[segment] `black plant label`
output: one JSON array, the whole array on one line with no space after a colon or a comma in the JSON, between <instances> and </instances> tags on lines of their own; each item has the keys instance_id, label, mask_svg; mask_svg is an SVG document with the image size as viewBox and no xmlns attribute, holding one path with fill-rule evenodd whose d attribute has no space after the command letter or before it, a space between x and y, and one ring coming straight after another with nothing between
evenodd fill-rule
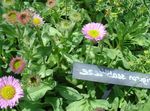
<instances>
[{"instance_id":1,"label":"black plant label","mask_svg":"<svg viewBox=\"0 0 150 111\"><path fill-rule=\"evenodd\" d=\"M87 80L97 82L112 84L122 85L127 86L137 87L146 88L150 89L150 74L139 73L137 72L133 72L122 70L114 69L101 66L92 65L90 64L86 64L75 62L73 65L73 71L72 69L73 76L74 78L82 80Z\"/></svg>"}]
</instances>

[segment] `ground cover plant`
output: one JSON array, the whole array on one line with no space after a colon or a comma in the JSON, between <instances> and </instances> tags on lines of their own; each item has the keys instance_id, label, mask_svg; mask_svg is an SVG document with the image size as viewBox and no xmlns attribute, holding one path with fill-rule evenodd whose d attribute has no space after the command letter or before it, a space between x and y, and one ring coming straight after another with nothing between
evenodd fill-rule
<instances>
[{"instance_id":1,"label":"ground cover plant","mask_svg":"<svg viewBox=\"0 0 150 111\"><path fill-rule=\"evenodd\" d=\"M150 111L150 91L146 89L115 85L113 86L110 94L106 99L102 99L102 96L109 86L107 84L92 82L81 80L77 80L72 77L72 68L73 62L78 62L92 64L131 71L140 72L147 74L150 73L150 0L1 0L0 3L0 110L7 111L106 111Z\"/></svg>"}]
</instances>

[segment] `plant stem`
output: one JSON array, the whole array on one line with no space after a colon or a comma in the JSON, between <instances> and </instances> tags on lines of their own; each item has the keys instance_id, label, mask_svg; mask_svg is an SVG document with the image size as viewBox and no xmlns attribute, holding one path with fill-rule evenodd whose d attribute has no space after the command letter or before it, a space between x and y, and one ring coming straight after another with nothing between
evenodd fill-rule
<instances>
[{"instance_id":1,"label":"plant stem","mask_svg":"<svg viewBox=\"0 0 150 111\"><path fill-rule=\"evenodd\" d=\"M43 41L41 37L41 34L39 33L40 31L38 27L36 27L37 35L40 42L43 47L44 47L44 45Z\"/></svg>"},{"instance_id":2,"label":"plant stem","mask_svg":"<svg viewBox=\"0 0 150 111\"><path fill-rule=\"evenodd\" d=\"M20 110L19 106L16 106L17 111L21 111Z\"/></svg>"},{"instance_id":3,"label":"plant stem","mask_svg":"<svg viewBox=\"0 0 150 111\"><path fill-rule=\"evenodd\" d=\"M92 42L91 42L86 56L85 62L87 63L89 58L92 46Z\"/></svg>"},{"instance_id":4,"label":"plant stem","mask_svg":"<svg viewBox=\"0 0 150 111\"><path fill-rule=\"evenodd\" d=\"M20 7L20 11L22 7L22 2L24 1L20 0L19 7L20 5L19 9Z\"/></svg>"},{"instance_id":5,"label":"plant stem","mask_svg":"<svg viewBox=\"0 0 150 111\"><path fill-rule=\"evenodd\" d=\"M4 111L8 111L7 107L5 110L4 108Z\"/></svg>"},{"instance_id":6,"label":"plant stem","mask_svg":"<svg viewBox=\"0 0 150 111\"><path fill-rule=\"evenodd\" d=\"M67 0L65 0L65 10L66 8L65 12L66 10L65 14L66 12L65 17L67 21L68 10L68 8L67 4L68 6Z\"/></svg>"},{"instance_id":7,"label":"plant stem","mask_svg":"<svg viewBox=\"0 0 150 111\"><path fill-rule=\"evenodd\" d=\"M100 52L103 52L103 41L99 42L98 44L100 47ZM100 43L101 43L101 44L100 45Z\"/></svg>"},{"instance_id":8,"label":"plant stem","mask_svg":"<svg viewBox=\"0 0 150 111\"><path fill-rule=\"evenodd\" d=\"M18 33L18 37L17 37L19 44L18 42L19 47L23 45L22 42L22 40L20 40L24 37L22 37L23 35L19 27L18 26L17 24L16 26ZM20 46L20 44L21 44L21 45Z\"/></svg>"}]
</instances>

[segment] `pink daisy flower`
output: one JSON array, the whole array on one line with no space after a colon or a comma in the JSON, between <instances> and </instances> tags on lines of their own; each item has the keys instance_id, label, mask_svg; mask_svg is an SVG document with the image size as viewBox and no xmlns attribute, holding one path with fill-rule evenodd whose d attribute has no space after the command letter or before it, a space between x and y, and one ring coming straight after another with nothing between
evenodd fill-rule
<instances>
[{"instance_id":1,"label":"pink daisy flower","mask_svg":"<svg viewBox=\"0 0 150 111\"><path fill-rule=\"evenodd\" d=\"M88 40L98 41L103 39L106 34L107 33L104 25L100 23L96 23L92 22L93 23L89 23L85 25L82 29L82 33L84 34L85 38L90 39Z\"/></svg>"},{"instance_id":2,"label":"pink daisy flower","mask_svg":"<svg viewBox=\"0 0 150 111\"><path fill-rule=\"evenodd\" d=\"M56 0L47 0L47 1L46 5L51 8L53 8L56 4Z\"/></svg>"},{"instance_id":3,"label":"pink daisy flower","mask_svg":"<svg viewBox=\"0 0 150 111\"><path fill-rule=\"evenodd\" d=\"M1 109L9 107L11 108L15 106L16 106L19 101L19 99L23 97L24 96L23 89L22 90L20 83L18 82L20 81L11 76L5 76L1 78L0 79L0 108L3 108Z\"/></svg>"},{"instance_id":4,"label":"pink daisy flower","mask_svg":"<svg viewBox=\"0 0 150 111\"><path fill-rule=\"evenodd\" d=\"M11 60L9 65L11 70L13 70L11 71L17 74L22 73L25 67L25 61L20 57L15 57L17 58L12 58L12 60Z\"/></svg>"},{"instance_id":5,"label":"pink daisy flower","mask_svg":"<svg viewBox=\"0 0 150 111\"><path fill-rule=\"evenodd\" d=\"M31 15L29 11L26 10L20 13L18 13L17 17L20 23L22 23L24 25L28 23L30 21Z\"/></svg>"}]
</instances>

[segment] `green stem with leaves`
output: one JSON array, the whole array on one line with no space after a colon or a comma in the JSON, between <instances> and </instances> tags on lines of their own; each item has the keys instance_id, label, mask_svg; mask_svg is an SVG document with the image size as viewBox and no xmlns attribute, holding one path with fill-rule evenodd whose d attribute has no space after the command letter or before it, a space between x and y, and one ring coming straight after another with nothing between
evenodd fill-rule
<instances>
[{"instance_id":1,"label":"green stem with leaves","mask_svg":"<svg viewBox=\"0 0 150 111\"><path fill-rule=\"evenodd\" d=\"M18 25L16 25L17 30L18 34L17 37L19 44L18 42L20 48L21 47L23 46L22 37L23 39L23 34L20 29Z\"/></svg>"},{"instance_id":2,"label":"green stem with leaves","mask_svg":"<svg viewBox=\"0 0 150 111\"><path fill-rule=\"evenodd\" d=\"M39 40L41 45L44 47L44 45L43 40L42 40L40 31L39 27L36 27L37 35L37 36Z\"/></svg>"}]
</instances>

